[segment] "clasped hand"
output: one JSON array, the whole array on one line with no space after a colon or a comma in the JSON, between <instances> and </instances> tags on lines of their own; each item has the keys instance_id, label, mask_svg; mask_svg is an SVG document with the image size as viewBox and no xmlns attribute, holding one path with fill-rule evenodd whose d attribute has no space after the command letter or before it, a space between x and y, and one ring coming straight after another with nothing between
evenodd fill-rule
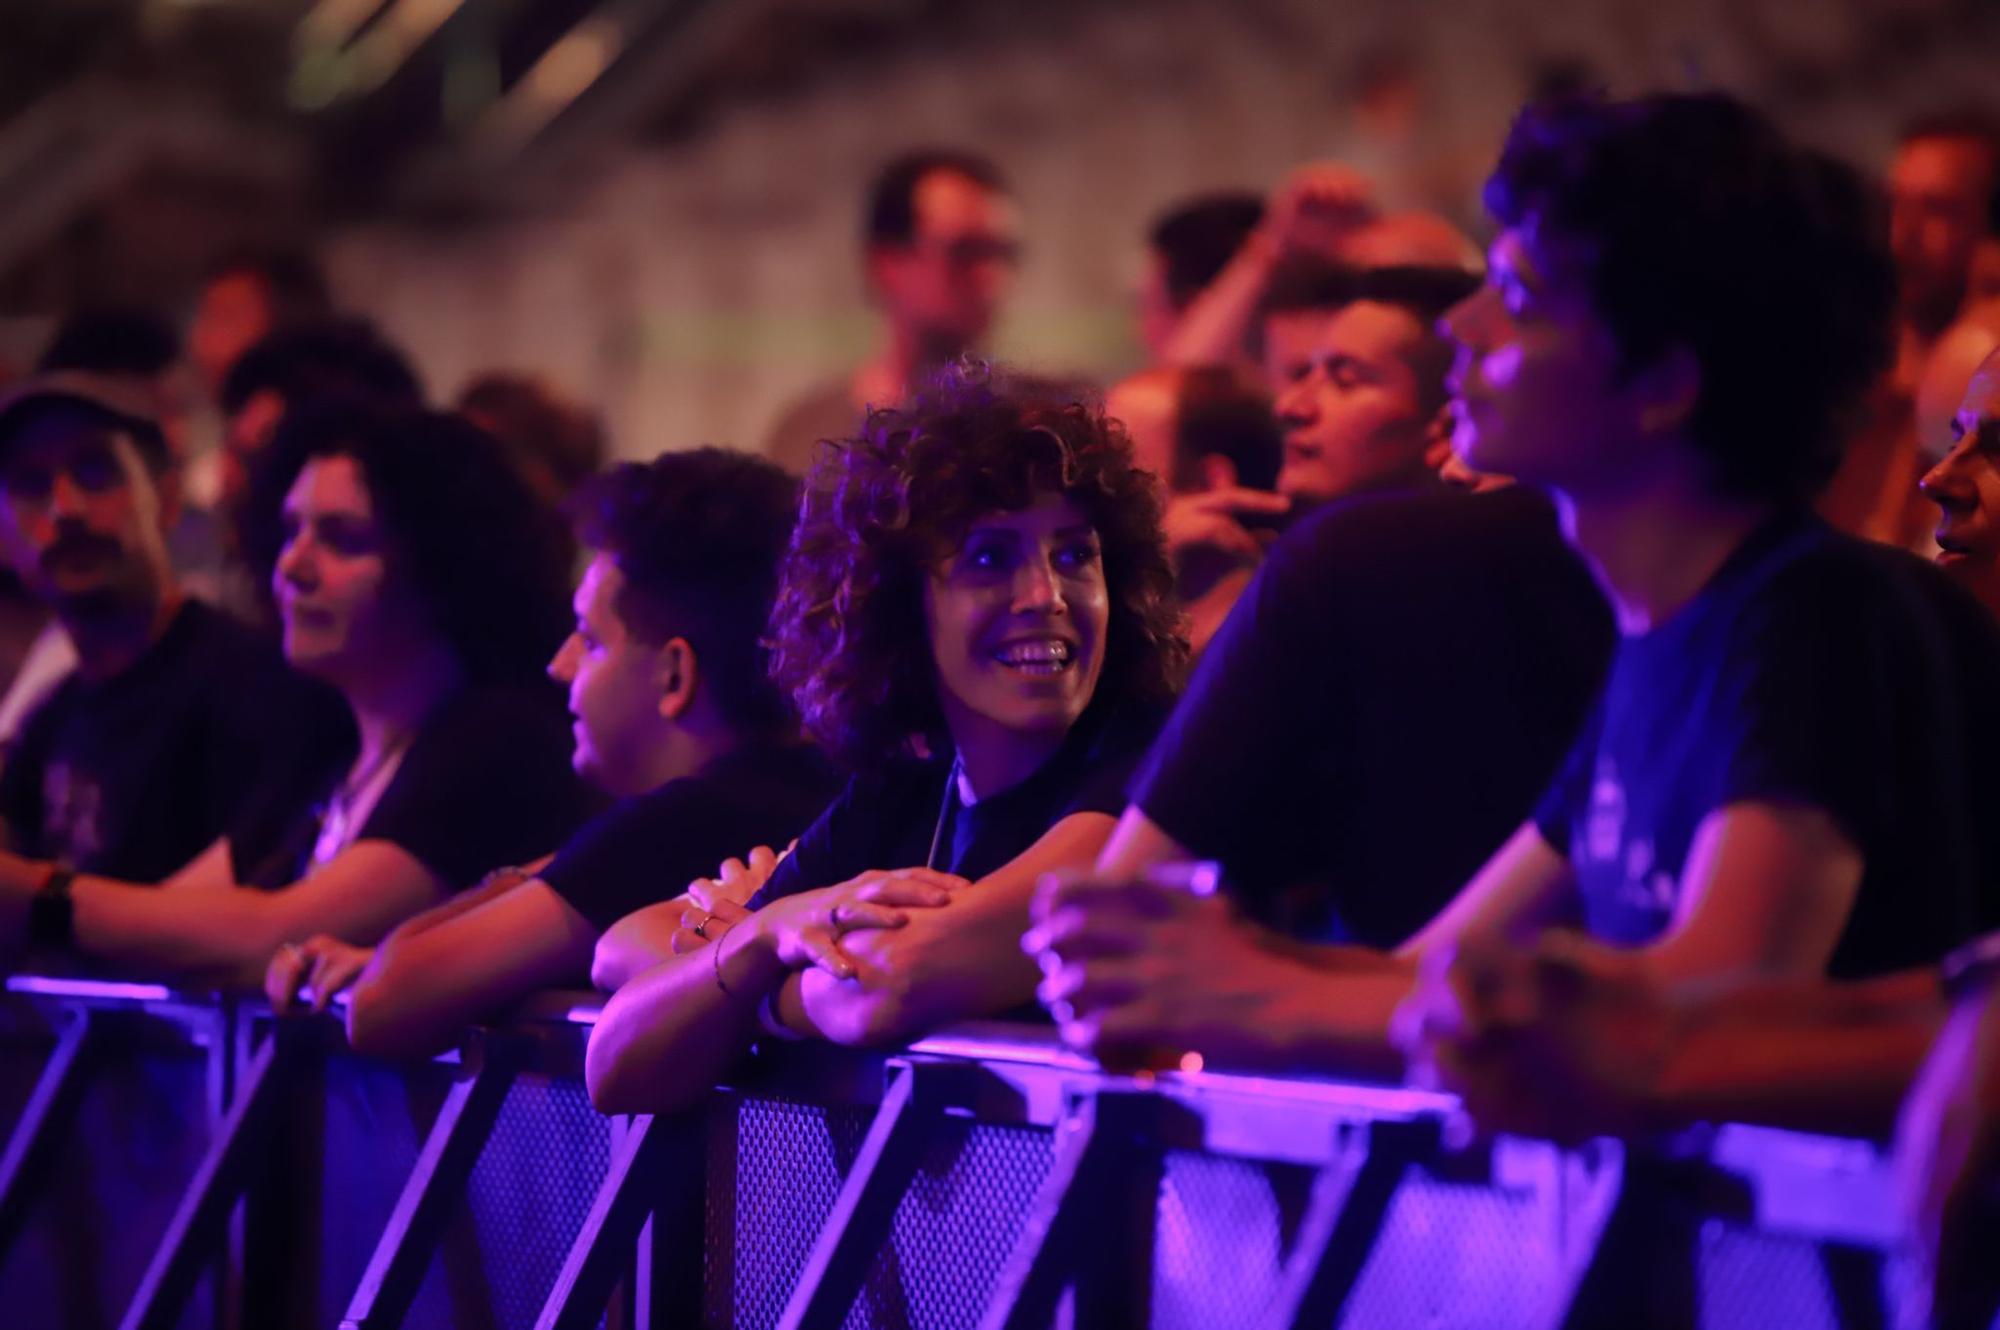
<instances>
[{"instance_id":1,"label":"clasped hand","mask_svg":"<svg viewBox=\"0 0 2000 1330\"><path fill-rule=\"evenodd\" d=\"M1069 1044L1106 1062L1124 1063L1138 1053L1150 1062L1162 1050L1226 1057L1241 1050L1263 997L1259 981L1268 958L1225 899L1213 893L1213 877L1176 864L1141 880L1105 880L1083 875L1049 874L1038 885L1022 946L1044 972L1037 993Z\"/></svg>"}]
</instances>

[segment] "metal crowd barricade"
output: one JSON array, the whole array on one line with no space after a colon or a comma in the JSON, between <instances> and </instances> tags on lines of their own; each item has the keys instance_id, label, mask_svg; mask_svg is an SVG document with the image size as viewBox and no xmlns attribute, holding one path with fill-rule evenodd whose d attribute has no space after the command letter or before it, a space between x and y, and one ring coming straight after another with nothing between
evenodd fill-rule
<instances>
[{"instance_id":1,"label":"metal crowd barricade","mask_svg":"<svg viewBox=\"0 0 2000 1330\"><path fill-rule=\"evenodd\" d=\"M1885 1327L1914 1322L1920 1301L1900 1256L1880 1153L1863 1143L1723 1126L1639 1154L1605 1141L1577 1151L1523 1139L1455 1149L1450 1099L1406 1090L1221 1074L1110 1077L1026 1026L967 1027L883 1056L799 1044L761 1051L697 1110L674 1118L605 1119L590 1111L579 1074L594 998L550 994L432 1063L386 1064L354 1057L331 1020L274 1020L259 1004L193 997L158 988L16 977L0 1010L5 1155L0 1157L0 1325L80 1327L854 1327L977 1327L1687 1326Z\"/></svg>"}]
</instances>

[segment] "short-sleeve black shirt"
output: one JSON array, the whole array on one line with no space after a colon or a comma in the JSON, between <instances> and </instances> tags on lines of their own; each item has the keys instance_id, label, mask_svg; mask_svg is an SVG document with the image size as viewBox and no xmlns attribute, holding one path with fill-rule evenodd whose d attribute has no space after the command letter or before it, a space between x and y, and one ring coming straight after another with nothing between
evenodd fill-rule
<instances>
[{"instance_id":1,"label":"short-sleeve black shirt","mask_svg":"<svg viewBox=\"0 0 2000 1330\"><path fill-rule=\"evenodd\" d=\"M157 882L180 870L231 829L250 806L274 797L309 802L326 768L354 743L348 713L337 693L290 670L275 644L207 605L189 599L177 611L163 636L130 667L109 679L93 681L72 674L29 719L0 779L0 815L5 817L14 850L30 858L63 859L81 871L139 883Z\"/></svg>"},{"instance_id":2,"label":"short-sleeve black shirt","mask_svg":"<svg viewBox=\"0 0 2000 1330\"><path fill-rule=\"evenodd\" d=\"M1428 922L1528 815L1567 752L1603 677L1614 634L1602 594L1562 537L1551 505L1532 491L1510 489L1483 495L1443 492L1358 498L1314 513L1276 544L1210 649L1134 786L1134 801L1154 823L1194 854L1221 862L1229 888L1256 918L1296 936L1394 946Z\"/></svg>"},{"instance_id":3,"label":"short-sleeve black shirt","mask_svg":"<svg viewBox=\"0 0 2000 1330\"><path fill-rule=\"evenodd\" d=\"M713 875L723 861L761 845L783 848L826 806L838 787L829 766L817 750L802 745L747 744L709 763L700 771L614 805L570 839L540 877L601 932L624 915L682 892L693 879Z\"/></svg>"},{"instance_id":4,"label":"short-sleeve black shirt","mask_svg":"<svg viewBox=\"0 0 2000 1330\"><path fill-rule=\"evenodd\" d=\"M1706 816L1732 803L1758 801L1823 810L1858 848L1865 862L1860 892L1829 967L1835 977L1854 978L1937 961L1949 948L1994 925L2000 840L2000 633L1980 605L1935 567L1900 551L1842 536L1810 516L1787 516L1767 524L1740 548L1695 599L1654 630L1622 641L1602 698L1535 817L1541 834L1572 861L1588 931L1609 942L1638 946L1656 938L1670 922L1693 835Z\"/></svg>"},{"instance_id":5,"label":"short-sleeve black shirt","mask_svg":"<svg viewBox=\"0 0 2000 1330\"><path fill-rule=\"evenodd\" d=\"M355 840L388 841L406 850L452 890L471 885L493 869L531 861L551 853L603 806L603 798L576 777L570 765L571 733L558 695L551 689L471 685L441 702L426 720ZM346 774L352 753L322 773L318 797L285 805L269 802L231 834L240 881L270 889L290 885L307 870L325 799Z\"/></svg>"},{"instance_id":6,"label":"short-sleeve black shirt","mask_svg":"<svg viewBox=\"0 0 2000 1330\"><path fill-rule=\"evenodd\" d=\"M1162 718L1159 708L1108 708L1086 712L1055 754L1022 783L965 807L950 782L951 758L894 763L885 770L853 777L840 795L799 838L797 846L752 901L753 907L802 891L838 884L869 870L927 866L935 838L938 848L935 867L977 882L1026 851L1057 822L1075 813L1098 812L1117 817L1125 806L1127 784Z\"/></svg>"}]
</instances>

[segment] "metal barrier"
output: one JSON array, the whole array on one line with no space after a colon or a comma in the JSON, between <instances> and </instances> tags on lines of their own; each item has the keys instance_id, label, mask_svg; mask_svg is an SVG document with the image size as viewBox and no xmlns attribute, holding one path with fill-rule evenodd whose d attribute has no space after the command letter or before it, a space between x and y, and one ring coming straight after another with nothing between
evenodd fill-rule
<instances>
[{"instance_id":1,"label":"metal barrier","mask_svg":"<svg viewBox=\"0 0 2000 1330\"><path fill-rule=\"evenodd\" d=\"M504 1029L473 1031L458 1054L413 1066L356 1059L331 1020L275 1020L259 1004L181 996L160 988L19 977L0 1006L1 1112L11 1133L0 1163L0 1323L41 1326L659 1327L941 1327L1880 1326L1916 1323L1920 1302L1897 1248L1882 1159L1869 1144L1738 1127L1704 1130L1642 1155L1604 1141L1578 1151L1520 1139L1452 1149L1449 1098L1393 1088L1208 1074L1112 1078L1027 1026L968 1027L883 1057L799 1044L759 1052L700 1109L677 1118L604 1119L590 1109L577 1073L595 998L546 994Z\"/></svg>"}]
</instances>

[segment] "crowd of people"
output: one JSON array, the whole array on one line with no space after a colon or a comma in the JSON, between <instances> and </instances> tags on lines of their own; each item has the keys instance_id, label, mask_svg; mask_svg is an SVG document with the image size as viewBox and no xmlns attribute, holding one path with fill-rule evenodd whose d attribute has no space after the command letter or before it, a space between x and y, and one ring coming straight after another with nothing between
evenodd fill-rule
<instances>
[{"instance_id":1,"label":"crowd of people","mask_svg":"<svg viewBox=\"0 0 2000 1330\"><path fill-rule=\"evenodd\" d=\"M1383 210L1356 171L1315 163L1270 194L1193 198L1153 228L1139 318L1149 364L1105 392L978 359L1020 259L1018 204L993 165L967 152L915 153L881 171L861 233L883 339L853 374L785 410L761 453L685 447L608 467L592 414L528 376L485 375L439 411L405 359L295 256L235 255L209 277L188 336L189 386L172 323L141 311L83 311L0 401L0 545L18 581L2 614L0 961L256 989L281 1008L344 1005L352 1046L384 1057L432 1054L538 989L593 984L608 995L587 1051L589 1093L606 1113L686 1107L760 1040L892 1044L974 1016L1042 1021L1103 1064L1411 1079L1455 1091L1480 1127L1570 1139L1728 1118L1895 1138L1945 1298L1966 1295L2000 1152L2000 133L1969 115L1917 123L1875 183L1724 95L1553 99L1521 111L1485 191L1495 235L1485 252L1440 217ZM190 449L191 395L221 417L220 451Z\"/></svg>"}]
</instances>

